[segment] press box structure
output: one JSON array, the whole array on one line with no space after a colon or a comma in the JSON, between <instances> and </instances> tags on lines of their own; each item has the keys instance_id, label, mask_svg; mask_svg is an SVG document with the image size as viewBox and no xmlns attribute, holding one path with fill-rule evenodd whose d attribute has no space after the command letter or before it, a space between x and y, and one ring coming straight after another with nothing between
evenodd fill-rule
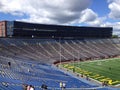
<instances>
[{"instance_id":1,"label":"press box structure","mask_svg":"<svg viewBox=\"0 0 120 90\"><path fill-rule=\"evenodd\" d=\"M0 21L0 37L24 37L41 38L51 38L58 39L56 38L71 39L75 39L92 38L111 38L112 36L112 27L93 27L73 26L57 25L44 24L32 23L17 21Z\"/></svg>"}]
</instances>

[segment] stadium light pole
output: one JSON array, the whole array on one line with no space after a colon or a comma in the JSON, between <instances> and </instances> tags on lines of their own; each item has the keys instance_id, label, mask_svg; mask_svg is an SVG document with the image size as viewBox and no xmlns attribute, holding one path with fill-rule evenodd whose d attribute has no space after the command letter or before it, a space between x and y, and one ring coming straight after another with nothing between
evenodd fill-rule
<instances>
[{"instance_id":1,"label":"stadium light pole","mask_svg":"<svg viewBox=\"0 0 120 90\"><path fill-rule=\"evenodd\" d=\"M79 58L79 49L77 53L78 54L77 63L78 66Z\"/></svg>"},{"instance_id":2,"label":"stadium light pole","mask_svg":"<svg viewBox=\"0 0 120 90\"><path fill-rule=\"evenodd\" d=\"M60 65L61 67L61 37L59 37L59 44L60 46L59 46L60 58Z\"/></svg>"},{"instance_id":3,"label":"stadium light pole","mask_svg":"<svg viewBox=\"0 0 120 90\"><path fill-rule=\"evenodd\" d=\"M73 53L73 72L75 72L75 59L74 50Z\"/></svg>"},{"instance_id":4,"label":"stadium light pole","mask_svg":"<svg viewBox=\"0 0 120 90\"><path fill-rule=\"evenodd\" d=\"M80 52L78 50L78 62L80 58L79 54Z\"/></svg>"}]
</instances>

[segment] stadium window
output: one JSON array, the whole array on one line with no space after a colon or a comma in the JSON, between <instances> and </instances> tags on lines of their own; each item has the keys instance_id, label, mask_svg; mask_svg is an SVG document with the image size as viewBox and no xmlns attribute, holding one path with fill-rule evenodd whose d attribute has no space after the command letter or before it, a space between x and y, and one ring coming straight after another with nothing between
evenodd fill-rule
<instances>
[{"instance_id":1,"label":"stadium window","mask_svg":"<svg viewBox=\"0 0 120 90\"><path fill-rule=\"evenodd\" d=\"M32 35L32 38L34 38L34 35Z\"/></svg>"},{"instance_id":2,"label":"stadium window","mask_svg":"<svg viewBox=\"0 0 120 90\"><path fill-rule=\"evenodd\" d=\"M35 29L34 27L34 31L37 31L36 27Z\"/></svg>"},{"instance_id":3,"label":"stadium window","mask_svg":"<svg viewBox=\"0 0 120 90\"><path fill-rule=\"evenodd\" d=\"M54 36L51 37L54 38Z\"/></svg>"}]
</instances>

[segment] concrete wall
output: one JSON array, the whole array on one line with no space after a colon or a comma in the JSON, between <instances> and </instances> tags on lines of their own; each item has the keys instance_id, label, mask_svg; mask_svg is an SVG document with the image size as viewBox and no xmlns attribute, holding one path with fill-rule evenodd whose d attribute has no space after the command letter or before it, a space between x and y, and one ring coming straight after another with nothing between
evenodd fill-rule
<instances>
[{"instance_id":1,"label":"concrete wall","mask_svg":"<svg viewBox=\"0 0 120 90\"><path fill-rule=\"evenodd\" d=\"M6 37L6 21L0 21L0 37Z\"/></svg>"}]
</instances>

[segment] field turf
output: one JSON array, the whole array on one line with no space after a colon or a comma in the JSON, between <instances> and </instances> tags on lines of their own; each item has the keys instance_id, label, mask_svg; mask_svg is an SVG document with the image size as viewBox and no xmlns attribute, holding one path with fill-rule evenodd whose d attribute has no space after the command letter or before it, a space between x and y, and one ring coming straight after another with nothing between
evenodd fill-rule
<instances>
[{"instance_id":1,"label":"field turf","mask_svg":"<svg viewBox=\"0 0 120 90\"><path fill-rule=\"evenodd\" d=\"M115 59L110 59L100 60L90 61L80 62L74 63L64 64L63 67L74 71L75 72L88 76L92 78L101 82L107 81L109 83L107 84L113 85L120 84L120 59L118 58L113 58Z\"/></svg>"}]
</instances>

